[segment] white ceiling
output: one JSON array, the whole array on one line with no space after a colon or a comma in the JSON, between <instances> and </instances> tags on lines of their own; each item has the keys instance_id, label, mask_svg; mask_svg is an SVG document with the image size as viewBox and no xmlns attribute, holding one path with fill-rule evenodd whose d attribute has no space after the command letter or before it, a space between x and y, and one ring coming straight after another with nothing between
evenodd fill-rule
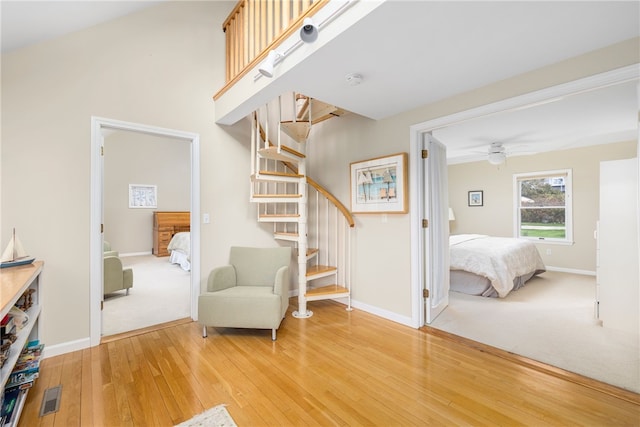
<instances>
[{"instance_id":1,"label":"white ceiling","mask_svg":"<svg viewBox=\"0 0 640 427\"><path fill-rule=\"evenodd\" d=\"M496 1L410 1L392 0L383 3L356 24L328 43L286 74L286 82L273 87L288 87L372 119L382 119L619 42L640 36L640 1L540 1L518 2ZM474 120L438 131L434 134L448 146L450 162L478 160L491 142L498 141L513 145L513 150L543 151L549 149L575 146L578 140L592 144L617 141L636 137L638 104L636 82L571 97L530 109ZM50 1L42 2L2 0L2 50L15 49L126 14L159 3L139 1L71 2ZM355 72L362 74L364 81L360 86L348 86L345 75Z\"/></svg>"}]
</instances>

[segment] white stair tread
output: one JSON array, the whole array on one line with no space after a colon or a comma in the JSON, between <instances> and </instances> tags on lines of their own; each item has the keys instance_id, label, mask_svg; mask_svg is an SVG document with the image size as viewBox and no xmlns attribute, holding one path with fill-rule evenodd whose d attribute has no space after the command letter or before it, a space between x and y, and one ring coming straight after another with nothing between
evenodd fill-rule
<instances>
[{"instance_id":1,"label":"white stair tread","mask_svg":"<svg viewBox=\"0 0 640 427\"><path fill-rule=\"evenodd\" d=\"M278 160L288 162L298 162L304 159L305 155L294 150L289 149L285 149L285 147L279 152L276 147L270 147L258 150L261 157L274 160Z\"/></svg>"},{"instance_id":2,"label":"white stair tread","mask_svg":"<svg viewBox=\"0 0 640 427\"><path fill-rule=\"evenodd\" d=\"M323 286L321 287L308 289L305 294L305 299L309 301L328 299L343 297L349 296L350 292L346 287L335 284L331 285Z\"/></svg>"},{"instance_id":3,"label":"white stair tread","mask_svg":"<svg viewBox=\"0 0 640 427\"><path fill-rule=\"evenodd\" d=\"M333 275L337 273L337 268L332 266L318 265L308 266L306 274L307 280L312 280Z\"/></svg>"},{"instance_id":4,"label":"white stair tread","mask_svg":"<svg viewBox=\"0 0 640 427\"><path fill-rule=\"evenodd\" d=\"M294 140L299 143L303 143L307 141L311 128L311 123L307 121L286 121L280 123L282 131Z\"/></svg>"},{"instance_id":5,"label":"white stair tread","mask_svg":"<svg viewBox=\"0 0 640 427\"><path fill-rule=\"evenodd\" d=\"M298 222L300 218L300 214L261 214L257 217L259 222L278 222L280 223L285 222Z\"/></svg>"},{"instance_id":6,"label":"white stair tread","mask_svg":"<svg viewBox=\"0 0 640 427\"><path fill-rule=\"evenodd\" d=\"M275 232L274 234L274 238L278 240L295 241L297 241L299 237L299 235L300 234L291 232L292 233L284 232Z\"/></svg>"}]
</instances>

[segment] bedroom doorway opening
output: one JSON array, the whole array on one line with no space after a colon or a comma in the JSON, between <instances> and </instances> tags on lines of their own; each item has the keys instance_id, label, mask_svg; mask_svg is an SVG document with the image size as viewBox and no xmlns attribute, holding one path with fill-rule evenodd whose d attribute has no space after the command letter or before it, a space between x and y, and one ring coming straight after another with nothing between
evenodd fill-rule
<instances>
[{"instance_id":1,"label":"bedroom doorway opening","mask_svg":"<svg viewBox=\"0 0 640 427\"><path fill-rule=\"evenodd\" d=\"M431 325L438 329L539 361L613 385L638 392L637 373L637 337L632 339L618 332L599 327L593 313L595 277L558 270L533 278L535 282L510 295L509 300L486 298L482 301L477 301L478 297L452 292L449 309ZM482 107L440 118L412 127L412 159L419 158L419 144L424 133L441 129L474 119L544 104L546 101L624 83L630 76L624 71L606 73ZM413 284L414 299L421 299L419 284ZM539 291L541 291L538 311L531 304ZM412 246L412 253L419 254L422 249L418 240ZM430 323L417 312L420 327ZM553 323L551 318L554 310L560 314ZM422 165L416 161L414 169L419 169ZM551 295L556 289L563 291L557 295ZM588 305L585 312L583 301ZM575 324L581 320L579 329ZM425 191L419 187L416 192ZM423 183L416 181L418 187ZM421 259L414 255L412 259ZM640 148L636 139L636 147Z\"/></svg>"},{"instance_id":2,"label":"bedroom doorway opening","mask_svg":"<svg viewBox=\"0 0 640 427\"><path fill-rule=\"evenodd\" d=\"M176 144L176 148L184 152L184 146L189 146L185 161L189 162L188 178L182 182L190 187L185 194L176 196L189 199L181 203L187 204L190 214L190 272L186 272L177 265L170 263L168 257L158 258L145 251L141 253L129 253L132 262L146 262L145 274L151 272L155 269L173 267L172 273L182 272L184 277L176 278L186 284L189 293L186 311L192 320L197 320L197 296L199 292L200 263L199 242L199 136L194 133L102 118L92 117L91 174L91 248L90 253L91 263L90 276L91 298L91 346L99 345L103 334L103 313L101 309L104 305L103 278L103 248L105 216L105 175L104 154L105 137L111 138L114 134L125 135L134 142L136 137L153 141L160 146L159 141L172 144ZM144 225L133 225L134 228L143 228L141 237L150 241L148 245L151 249L152 228L149 212L162 208L161 203L156 200L151 202L141 215L130 215L131 221L143 221ZM123 191L117 190L118 203L127 205L126 210L140 210L131 208L128 200L130 196L125 184L119 183L120 187L126 187ZM152 153L147 160L138 165L146 170L160 168L159 173L165 172L161 166L154 163L155 158ZM173 188L173 192L185 192L185 188ZM134 285L130 292L135 292L136 275L134 273ZM137 182L128 184L141 185L154 184ZM122 236L120 243L124 242L126 238ZM120 299L126 301L127 295Z\"/></svg>"},{"instance_id":3,"label":"bedroom doorway opening","mask_svg":"<svg viewBox=\"0 0 640 427\"><path fill-rule=\"evenodd\" d=\"M103 239L109 244L111 257L105 259L105 268L114 268L120 261L124 271L131 270L133 278L132 288L120 289L119 275L114 279L105 271L104 300L102 311L102 339L112 336L179 320L190 318L190 270L187 256L189 252L190 198L190 144L182 140L168 137L121 130L108 130L104 134L103 167L104 182L103 187ZM169 252L167 246L170 242L181 242L180 253L185 255L180 267L177 263L178 250Z\"/></svg>"},{"instance_id":4,"label":"bedroom doorway opening","mask_svg":"<svg viewBox=\"0 0 640 427\"><path fill-rule=\"evenodd\" d=\"M432 191L434 182L420 179L425 175L426 165L421 155L422 145L426 135L448 127L457 125L473 120L510 112L528 109L534 107L541 106L579 94L637 80L637 66L634 65L584 78L567 83L561 84L500 101L419 123L410 127L410 186L411 245L411 258L412 262L411 277L412 312L412 324L418 327L427 325L423 291L425 282L423 273L424 265L424 255L427 250L420 228L423 220L422 201L427 191ZM445 245L430 250L448 251L448 241ZM447 141L441 141L446 145Z\"/></svg>"}]
</instances>

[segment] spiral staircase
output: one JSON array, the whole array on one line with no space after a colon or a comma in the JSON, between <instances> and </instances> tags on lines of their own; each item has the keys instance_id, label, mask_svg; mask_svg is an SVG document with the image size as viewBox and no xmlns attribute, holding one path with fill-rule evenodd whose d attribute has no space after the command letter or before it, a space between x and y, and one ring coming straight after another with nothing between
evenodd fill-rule
<instances>
[{"instance_id":1,"label":"spiral staircase","mask_svg":"<svg viewBox=\"0 0 640 427\"><path fill-rule=\"evenodd\" d=\"M312 127L319 122L345 114L343 110L315 99L294 93L280 96L253 113L251 139L251 184L250 201L257 205L257 222L273 224L273 237L285 244L293 245L297 259L297 286L298 308L292 315L297 318L308 318L314 313L306 307L308 302L327 299L337 299L346 303L347 310L351 310L351 235L355 224L350 212L332 194L306 175L306 148L309 143Z\"/></svg>"}]
</instances>

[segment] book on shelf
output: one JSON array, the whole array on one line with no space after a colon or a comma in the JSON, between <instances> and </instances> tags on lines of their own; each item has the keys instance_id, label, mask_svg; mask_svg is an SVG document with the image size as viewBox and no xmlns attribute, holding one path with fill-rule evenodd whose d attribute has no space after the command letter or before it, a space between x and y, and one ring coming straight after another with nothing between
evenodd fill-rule
<instances>
[{"instance_id":1,"label":"book on shelf","mask_svg":"<svg viewBox=\"0 0 640 427\"><path fill-rule=\"evenodd\" d=\"M14 317L7 313L0 323L0 336L4 336L10 333L14 333L15 325Z\"/></svg>"},{"instance_id":2,"label":"book on shelf","mask_svg":"<svg viewBox=\"0 0 640 427\"><path fill-rule=\"evenodd\" d=\"M31 370L16 372L11 373L6 383L5 390L9 390L13 388L23 386L20 388L25 388L26 385L30 384L29 387L34 384L32 383L38 378L39 374L39 369L31 369Z\"/></svg>"},{"instance_id":3,"label":"book on shelf","mask_svg":"<svg viewBox=\"0 0 640 427\"><path fill-rule=\"evenodd\" d=\"M11 423L14 411L16 409L17 403L19 396L21 390L17 388L11 390L5 391L3 399L2 406L0 410L0 425L5 425Z\"/></svg>"},{"instance_id":4,"label":"book on shelf","mask_svg":"<svg viewBox=\"0 0 640 427\"><path fill-rule=\"evenodd\" d=\"M32 386L34 381L39 377L39 366L44 344L42 344L37 340L28 343L20 354L12 371L9 375L5 388L7 390L18 387L24 389Z\"/></svg>"}]
</instances>

